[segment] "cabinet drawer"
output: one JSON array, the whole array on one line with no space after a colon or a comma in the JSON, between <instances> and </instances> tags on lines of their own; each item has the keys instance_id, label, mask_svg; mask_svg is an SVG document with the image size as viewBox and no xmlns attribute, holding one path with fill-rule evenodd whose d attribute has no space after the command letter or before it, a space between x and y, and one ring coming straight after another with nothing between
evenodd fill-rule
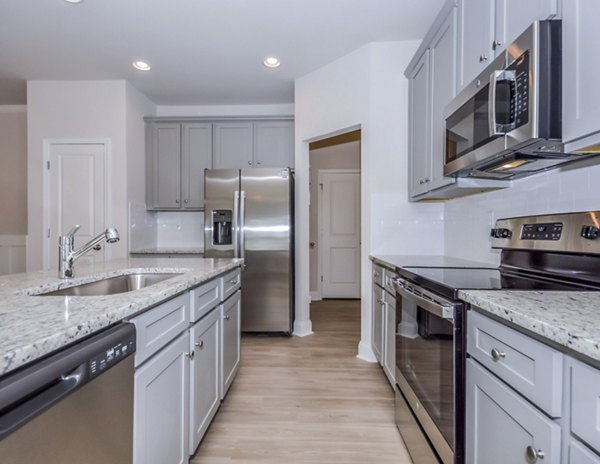
<instances>
[{"instance_id":1,"label":"cabinet drawer","mask_svg":"<svg viewBox=\"0 0 600 464\"><path fill-rule=\"evenodd\" d=\"M569 455L568 464L600 464L600 457L588 449L582 444L575 441L571 441L569 448Z\"/></svg>"},{"instance_id":2,"label":"cabinet drawer","mask_svg":"<svg viewBox=\"0 0 600 464\"><path fill-rule=\"evenodd\" d=\"M467 362L466 402L466 464L526 464L532 462L526 458L526 453L534 451L544 453L543 459L537 459L538 464L559 464L561 457L561 429L559 425L547 417L496 377L470 358Z\"/></svg>"},{"instance_id":3,"label":"cabinet drawer","mask_svg":"<svg viewBox=\"0 0 600 464\"><path fill-rule=\"evenodd\" d=\"M230 296L235 293L235 291L241 287L241 275L240 270L241 269L237 268L233 271L228 273L221 278L222 286L221 300L226 300Z\"/></svg>"},{"instance_id":4,"label":"cabinet drawer","mask_svg":"<svg viewBox=\"0 0 600 464\"><path fill-rule=\"evenodd\" d=\"M137 350L135 356L135 363L136 367L139 365L167 344L188 327L189 293L183 294L165 302L130 320L135 324L137 333Z\"/></svg>"},{"instance_id":5,"label":"cabinet drawer","mask_svg":"<svg viewBox=\"0 0 600 464\"><path fill-rule=\"evenodd\" d=\"M384 269L383 267L376 264L373 264L372 269L372 275L373 283L383 287L384 283Z\"/></svg>"},{"instance_id":6,"label":"cabinet drawer","mask_svg":"<svg viewBox=\"0 0 600 464\"><path fill-rule=\"evenodd\" d=\"M221 279L217 278L201 285L191 290L190 319L192 323L199 320L213 308L218 305L221 299Z\"/></svg>"},{"instance_id":7,"label":"cabinet drawer","mask_svg":"<svg viewBox=\"0 0 600 464\"><path fill-rule=\"evenodd\" d=\"M600 418L600 371L577 361L573 361L571 368L571 408L572 412L571 421L571 431L593 448L600 453L600 428L598 424L598 418Z\"/></svg>"},{"instance_id":8,"label":"cabinet drawer","mask_svg":"<svg viewBox=\"0 0 600 464\"><path fill-rule=\"evenodd\" d=\"M552 417L560 417L561 413L563 354L527 336L472 310L468 313L467 350L469 354L528 399L539 407Z\"/></svg>"}]
</instances>

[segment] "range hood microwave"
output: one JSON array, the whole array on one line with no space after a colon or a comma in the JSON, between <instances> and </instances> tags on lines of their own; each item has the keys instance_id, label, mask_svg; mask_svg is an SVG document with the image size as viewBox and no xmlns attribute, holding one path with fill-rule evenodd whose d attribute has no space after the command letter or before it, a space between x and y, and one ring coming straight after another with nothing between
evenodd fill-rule
<instances>
[{"instance_id":1,"label":"range hood microwave","mask_svg":"<svg viewBox=\"0 0 600 464\"><path fill-rule=\"evenodd\" d=\"M445 131L444 175L448 176L511 180L531 175L586 156L591 153L565 153L562 141L561 114L561 91L562 56L561 20L549 20L535 22L511 44L469 85L446 107L444 113Z\"/></svg>"}]
</instances>

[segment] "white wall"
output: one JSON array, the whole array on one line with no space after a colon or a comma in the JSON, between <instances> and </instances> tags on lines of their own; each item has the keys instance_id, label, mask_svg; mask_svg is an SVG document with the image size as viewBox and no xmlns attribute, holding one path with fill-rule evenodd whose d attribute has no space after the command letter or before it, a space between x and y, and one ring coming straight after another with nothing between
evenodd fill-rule
<instances>
[{"instance_id":1,"label":"white wall","mask_svg":"<svg viewBox=\"0 0 600 464\"><path fill-rule=\"evenodd\" d=\"M121 231L121 242L110 246L111 258L126 257L128 249L128 194L134 199L143 197L143 183L145 178L143 116L148 112L155 115L154 105L125 81L27 81L28 105L28 210L27 271L41 269L43 265L43 194L42 190L43 168L43 144L45 140L90 139L105 139L110 141L110 215L107 219L107 226L113 226ZM132 174L130 181L128 173Z\"/></svg>"},{"instance_id":2,"label":"white wall","mask_svg":"<svg viewBox=\"0 0 600 464\"><path fill-rule=\"evenodd\" d=\"M515 181L512 188L449 201L446 205L445 239L447 255L471 259L497 265L500 258L499 252L490 248L489 230L498 218L554 213L594 210L600 210L600 196L597 179L600 178L600 165L579 167L576 165L540 174Z\"/></svg>"},{"instance_id":3,"label":"white wall","mask_svg":"<svg viewBox=\"0 0 600 464\"><path fill-rule=\"evenodd\" d=\"M402 73L417 48L418 41L369 44L296 81L295 94L296 237L296 317L293 333L304 336L312 332L309 310L310 297L309 284L309 153L308 142L361 127L362 254L361 299L361 341L359 345L359 357L374 361L371 345L370 263L368 257L371 253L438 254L443 253L443 206L439 204L408 204L407 189L407 131L408 85Z\"/></svg>"}]
</instances>

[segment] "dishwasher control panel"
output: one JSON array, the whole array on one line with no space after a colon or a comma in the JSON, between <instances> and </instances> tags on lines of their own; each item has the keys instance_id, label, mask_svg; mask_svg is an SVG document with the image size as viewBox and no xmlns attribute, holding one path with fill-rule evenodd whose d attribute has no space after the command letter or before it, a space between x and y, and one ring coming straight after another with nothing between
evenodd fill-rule
<instances>
[{"instance_id":1,"label":"dishwasher control panel","mask_svg":"<svg viewBox=\"0 0 600 464\"><path fill-rule=\"evenodd\" d=\"M107 370L109 368L116 364L129 355L135 353L135 340L130 339L118 342L106 347L97 355L88 360L89 374L90 378L93 378Z\"/></svg>"}]
</instances>

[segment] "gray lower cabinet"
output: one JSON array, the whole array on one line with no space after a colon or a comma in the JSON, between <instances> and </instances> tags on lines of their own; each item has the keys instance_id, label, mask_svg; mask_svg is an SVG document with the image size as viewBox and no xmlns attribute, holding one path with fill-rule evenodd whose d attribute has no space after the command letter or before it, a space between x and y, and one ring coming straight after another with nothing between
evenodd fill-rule
<instances>
[{"instance_id":1,"label":"gray lower cabinet","mask_svg":"<svg viewBox=\"0 0 600 464\"><path fill-rule=\"evenodd\" d=\"M212 168L212 125L205 123L190 123L162 122L152 121L147 126L147 162L146 200L148 209L165 210L194 210L203 209L204 191L203 181L205 168Z\"/></svg>"},{"instance_id":2,"label":"gray lower cabinet","mask_svg":"<svg viewBox=\"0 0 600 464\"><path fill-rule=\"evenodd\" d=\"M240 354L241 312L241 291L239 290L221 305L221 380L220 393L221 399L224 399L239 368L240 360Z\"/></svg>"},{"instance_id":3,"label":"gray lower cabinet","mask_svg":"<svg viewBox=\"0 0 600 464\"><path fill-rule=\"evenodd\" d=\"M569 445L568 464L600 464L600 457L590 450L584 445L576 441L572 441Z\"/></svg>"},{"instance_id":4,"label":"gray lower cabinet","mask_svg":"<svg viewBox=\"0 0 600 464\"><path fill-rule=\"evenodd\" d=\"M371 332L372 348L377 361L382 365L383 361L383 326L384 316L383 314L384 310L383 289L377 285L373 284L372 291L372 323Z\"/></svg>"},{"instance_id":5,"label":"gray lower cabinet","mask_svg":"<svg viewBox=\"0 0 600 464\"><path fill-rule=\"evenodd\" d=\"M218 306L205 316L190 329L190 343L189 352L195 353L190 362L190 421L189 454L194 454L198 446L220 405L220 361L219 357L220 349L220 334L221 314Z\"/></svg>"},{"instance_id":6,"label":"gray lower cabinet","mask_svg":"<svg viewBox=\"0 0 600 464\"><path fill-rule=\"evenodd\" d=\"M519 395L474 360L470 359L467 362L467 386L466 390L467 404L466 416L467 430L467 439L466 460L467 464L526 464L538 461L550 464L559 464L561 453L561 429L559 425L544 415Z\"/></svg>"},{"instance_id":7,"label":"gray lower cabinet","mask_svg":"<svg viewBox=\"0 0 600 464\"><path fill-rule=\"evenodd\" d=\"M186 331L135 371L134 383L134 464L180 464L188 462L188 449L187 445L188 429L188 380L189 370L188 355L189 335Z\"/></svg>"}]
</instances>

